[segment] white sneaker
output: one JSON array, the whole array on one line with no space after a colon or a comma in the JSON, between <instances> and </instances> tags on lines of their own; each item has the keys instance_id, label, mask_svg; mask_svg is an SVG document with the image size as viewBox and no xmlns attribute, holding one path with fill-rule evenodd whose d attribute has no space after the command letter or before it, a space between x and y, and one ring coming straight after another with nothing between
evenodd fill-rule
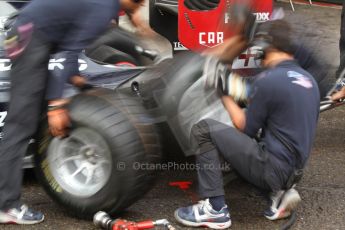
<instances>
[{"instance_id":1,"label":"white sneaker","mask_svg":"<svg viewBox=\"0 0 345 230\"><path fill-rule=\"evenodd\" d=\"M213 229L225 229L230 227L231 223L230 214L226 205L219 211L214 210L208 199L204 200L198 202L200 203L191 206L185 207L180 208L175 211L175 217L177 221L186 226L197 227L207 227Z\"/></svg>"},{"instance_id":2,"label":"white sneaker","mask_svg":"<svg viewBox=\"0 0 345 230\"><path fill-rule=\"evenodd\" d=\"M291 211L295 209L297 207L301 200L301 198L299 194L296 189L292 188L286 191L282 190L276 193L271 195L271 204L268 210L265 211L264 214L265 217L270 220L276 220L285 218L290 216L291 215Z\"/></svg>"},{"instance_id":3,"label":"white sneaker","mask_svg":"<svg viewBox=\"0 0 345 230\"><path fill-rule=\"evenodd\" d=\"M6 211L0 211L0 224L36 224L41 222L44 220L44 216L41 212L32 210L25 205L23 205L18 208L12 208Z\"/></svg>"}]
</instances>

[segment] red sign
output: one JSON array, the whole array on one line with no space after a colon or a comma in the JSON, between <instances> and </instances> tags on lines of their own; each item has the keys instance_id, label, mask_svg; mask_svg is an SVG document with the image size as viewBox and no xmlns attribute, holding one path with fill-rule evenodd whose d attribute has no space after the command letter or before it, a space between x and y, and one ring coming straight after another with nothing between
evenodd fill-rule
<instances>
[{"instance_id":1,"label":"red sign","mask_svg":"<svg viewBox=\"0 0 345 230\"><path fill-rule=\"evenodd\" d=\"M228 23L231 17L227 11L228 7L232 4L233 0L179 0L178 5L178 37L180 41L185 47L195 51L199 51L208 48L215 47L223 42L224 40L232 35L231 29ZM258 1L252 0L253 8L254 8L257 21L264 21L268 20L272 11L272 0L262 0Z\"/></svg>"}]
</instances>

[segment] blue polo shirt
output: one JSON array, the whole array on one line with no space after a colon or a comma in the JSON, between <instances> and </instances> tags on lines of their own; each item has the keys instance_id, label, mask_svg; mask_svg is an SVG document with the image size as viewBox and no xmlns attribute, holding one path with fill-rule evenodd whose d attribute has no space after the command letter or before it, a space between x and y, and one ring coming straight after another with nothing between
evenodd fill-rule
<instances>
[{"instance_id":1,"label":"blue polo shirt","mask_svg":"<svg viewBox=\"0 0 345 230\"><path fill-rule=\"evenodd\" d=\"M273 129L291 146L299 153L302 165L304 165L309 156L314 138L319 114L319 101L320 99L318 87L314 79L308 72L303 69L294 61L284 61L273 68L262 72L257 78L253 85L248 108L246 112L246 124L244 132L254 138L261 127L263 131L262 141L266 143L266 147L268 152L274 155L279 159L288 162L291 166L295 165L295 157L271 131Z\"/></svg>"}]
</instances>

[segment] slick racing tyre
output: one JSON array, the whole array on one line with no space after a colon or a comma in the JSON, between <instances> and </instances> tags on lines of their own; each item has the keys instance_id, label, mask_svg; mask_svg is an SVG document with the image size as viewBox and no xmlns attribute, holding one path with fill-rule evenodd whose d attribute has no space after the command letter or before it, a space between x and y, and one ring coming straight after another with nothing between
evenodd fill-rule
<instances>
[{"instance_id":1,"label":"slick racing tyre","mask_svg":"<svg viewBox=\"0 0 345 230\"><path fill-rule=\"evenodd\" d=\"M61 139L50 136L47 129L42 132L38 145L38 152L35 157L36 171L39 181L51 197L65 208L74 216L85 219L89 219L98 211L102 210L112 214L121 212L145 194L152 186L155 172L141 166L160 162L160 148L159 139L152 121L139 101L135 98L117 94L113 91L104 89L97 89L73 97L69 105L69 109L72 126L68 137Z\"/></svg>"}]
</instances>

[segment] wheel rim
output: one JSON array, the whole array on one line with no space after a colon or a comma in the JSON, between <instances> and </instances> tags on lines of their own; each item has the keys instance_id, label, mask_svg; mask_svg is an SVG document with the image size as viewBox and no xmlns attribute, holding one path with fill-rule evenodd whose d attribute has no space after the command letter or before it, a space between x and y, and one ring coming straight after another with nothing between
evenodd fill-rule
<instances>
[{"instance_id":1,"label":"wheel rim","mask_svg":"<svg viewBox=\"0 0 345 230\"><path fill-rule=\"evenodd\" d=\"M109 179L112 171L112 166L111 151L102 136L93 130L83 127L72 130L69 136L63 139L54 138L51 143L48 150L48 157L47 157L53 177L62 188L73 195L80 197L89 197L95 194L102 189Z\"/></svg>"}]
</instances>

